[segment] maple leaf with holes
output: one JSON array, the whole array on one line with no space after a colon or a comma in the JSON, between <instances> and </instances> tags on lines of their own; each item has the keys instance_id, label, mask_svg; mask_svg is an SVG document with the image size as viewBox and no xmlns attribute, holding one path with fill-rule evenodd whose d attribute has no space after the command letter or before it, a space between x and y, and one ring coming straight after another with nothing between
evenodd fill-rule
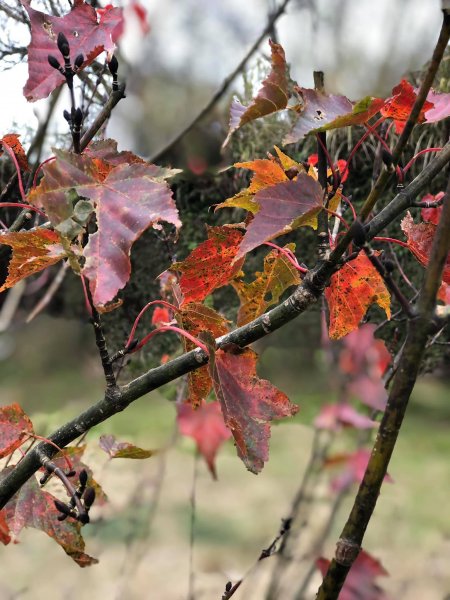
<instances>
[{"instance_id":1,"label":"maple leaf with holes","mask_svg":"<svg viewBox=\"0 0 450 600\"><path fill-rule=\"evenodd\" d=\"M180 327L195 337L199 337L202 332L209 332L213 338L217 338L229 332L228 321L221 315L211 308L199 303L191 302L183 305L181 309L175 314ZM188 402L194 407L199 406L202 401L206 399L212 388L212 382L209 374L208 367L205 365L188 374ZM182 341L185 351L188 352L196 347L194 343L184 337Z\"/></svg>"},{"instance_id":2,"label":"maple leaf with holes","mask_svg":"<svg viewBox=\"0 0 450 600\"><path fill-rule=\"evenodd\" d=\"M378 272L367 257L361 253L353 260L348 262L336 273L331 278L330 285L325 291L325 296L328 304L330 316L329 335L331 339L338 339L357 329L359 324L370 306L374 303L378 304L390 319L390 295L382 278Z\"/></svg>"},{"instance_id":3,"label":"maple leaf with holes","mask_svg":"<svg viewBox=\"0 0 450 600\"><path fill-rule=\"evenodd\" d=\"M99 447L108 454L110 458L146 459L154 455L157 451L153 450L147 450L140 448L129 442L118 442L113 435L101 435L99 441Z\"/></svg>"},{"instance_id":4,"label":"maple leaf with holes","mask_svg":"<svg viewBox=\"0 0 450 600\"><path fill-rule=\"evenodd\" d=\"M332 478L331 483L331 487L334 492L338 492L346 489L351 485L356 483L359 484L362 482L371 454L370 450L362 448L351 453L342 453L333 455L326 459L324 466L328 468L339 466L344 468L338 476ZM386 474L384 478L385 482L393 483L393 480L389 474Z\"/></svg>"},{"instance_id":5,"label":"maple leaf with holes","mask_svg":"<svg viewBox=\"0 0 450 600\"><path fill-rule=\"evenodd\" d=\"M123 30L123 12L121 8L107 8L99 19L94 8L82 0L75 0L72 10L66 15L62 17L55 17L31 8L29 0L20 0L29 17L31 25L31 41L28 47L28 68L29 76L24 88L24 94L27 100L32 102L46 97L57 87L65 81L65 77L57 70L50 66L47 59L48 55L53 55L60 59L60 54L57 48L56 41L59 33L64 33L70 45L70 51L72 62L80 52L84 57L83 67L91 64L96 57L104 51L111 53L115 50L115 42Z\"/></svg>"},{"instance_id":6,"label":"maple leaf with holes","mask_svg":"<svg viewBox=\"0 0 450 600\"><path fill-rule=\"evenodd\" d=\"M417 96L417 94L412 85L407 80L403 79L392 91L392 97L386 101L380 112L386 118L392 118L394 122L395 130L398 134L402 133ZM425 113L433 107L433 103L426 100L417 118L417 122L421 123L425 121Z\"/></svg>"},{"instance_id":7,"label":"maple leaf with holes","mask_svg":"<svg viewBox=\"0 0 450 600\"><path fill-rule=\"evenodd\" d=\"M343 427L353 427L357 429L370 429L376 427L377 423L366 416L359 413L349 404L345 402L341 402L333 404L327 404L322 407L319 414L314 421L314 426L319 429L326 429L332 431L338 431Z\"/></svg>"},{"instance_id":8,"label":"maple leaf with holes","mask_svg":"<svg viewBox=\"0 0 450 600\"><path fill-rule=\"evenodd\" d=\"M254 202L258 204L259 209L249 224L234 260L239 260L247 253L267 241L301 226L314 224L314 219L323 207L323 190L315 178L300 172L295 179L267 187L254 194Z\"/></svg>"},{"instance_id":9,"label":"maple leaf with holes","mask_svg":"<svg viewBox=\"0 0 450 600\"><path fill-rule=\"evenodd\" d=\"M112 301L119 290L125 286L130 276L131 267L129 258L132 245L146 229L162 221L173 224L177 228L181 226L170 188L164 180L168 173L157 166L135 160L115 165L111 162L87 155L78 155L64 150L54 150L56 160L43 166L44 176L39 186L29 194L29 201L35 205L44 208L56 227L73 217L73 189L78 196L90 199L95 205L97 231L89 236L89 240L83 251L85 262L83 274L89 281L94 304L100 308Z\"/></svg>"},{"instance_id":10,"label":"maple leaf with holes","mask_svg":"<svg viewBox=\"0 0 450 600\"><path fill-rule=\"evenodd\" d=\"M81 567L86 567L98 563L98 560L84 553L85 543L80 532L81 524L68 518L64 521L57 521L61 513L56 508L54 503L55 497L49 493L40 488L35 477L31 476L21 488L5 506L4 510L5 520L15 541L24 527L31 527L42 531L55 540L68 555ZM0 475L0 480L10 473L13 467L3 469Z\"/></svg>"},{"instance_id":11,"label":"maple leaf with holes","mask_svg":"<svg viewBox=\"0 0 450 600\"><path fill-rule=\"evenodd\" d=\"M179 283L183 296L182 306L190 302L201 301L213 291L218 288L228 284L230 280L237 276L243 263L243 259L235 261L242 237L242 233L238 229L228 226L207 227L208 239L195 248L184 261L173 263L170 269L182 273Z\"/></svg>"},{"instance_id":12,"label":"maple leaf with holes","mask_svg":"<svg viewBox=\"0 0 450 600\"><path fill-rule=\"evenodd\" d=\"M21 446L28 433L33 434L33 426L31 421L18 403L13 403L11 405L0 407L0 459L8 456Z\"/></svg>"},{"instance_id":13,"label":"maple leaf with holes","mask_svg":"<svg viewBox=\"0 0 450 600\"><path fill-rule=\"evenodd\" d=\"M25 171L29 171L30 169L27 158L26 154L20 141L19 140L20 135L16 134L7 134L0 139L0 156L3 154L4 150L2 146L2 142L4 142L10 147L14 154L16 158L20 168Z\"/></svg>"},{"instance_id":14,"label":"maple leaf with holes","mask_svg":"<svg viewBox=\"0 0 450 600\"><path fill-rule=\"evenodd\" d=\"M264 260L264 271L255 273L256 278L252 283L247 283L242 280L235 280L231 282L238 295L241 303L238 314L237 325L241 326L253 320L265 312L269 307L278 302L282 294L290 287L294 285L299 285L301 281L297 270L284 254L275 249L268 254ZM296 245L292 243L285 246L284 248L294 253Z\"/></svg>"},{"instance_id":15,"label":"maple leaf with holes","mask_svg":"<svg viewBox=\"0 0 450 600\"><path fill-rule=\"evenodd\" d=\"M360 125L366 122L380 110L384 104L383 100L378 98L366 97L354 104L346 96L328 94L312 89L296 87L296 91L300 97L302 102L291 109L299 115L292 129L283 140L284 144L296 143L312 132L323 131L353 125Z\"/></svg>"},{"instance_id":16,"label":"maple leaf with holes","mask_svg":"<svg viewBox=\"0 0 450 600\"><path fill-rule=\"evenodd\" d=\"M291 403L286 395L275 387L268 381L259 378L256 373L257 354L249 348L241 349L236 346L230 347L226 351L221 349L216 351L210 346L210 358L208 366L213 383L216 396L220 403L225 424L232 432L239 457L241 458L248 470L256 474L260 472L268 458L269 453L270 421L295 415L299 407Z\"/></svg>"},{"instance_id":17,"label":"maple leaf with holes","mask_svg":"<svg viewBox=\"0 0 450 600\"><path fill-rule=\"evenodd\" d=\"M268 76L263 82L261 87L256 96L248 107L243 106L237 98L233 100L230 111L229 131L226 139L223 145L227 145L232 135L236 130L252 120L265 116L286 108L289 97L288 87L287 68L284 51L281 45L269 40L271 51L271 70Z\"/></svg>"},{"instance_id":18,"label":"maple leaf with holes","mask_svg":"<svg viewBox=\"0 0 450 600\"><path fill-rule=\"evenodd\" d=\"M0 292L12 287L19 281L45 269L66 257L66 253L61 244L60 236L55 232L48 229L39 228L34 230L8 233L0 233L0 244L9 245L12 249L12 257L9 263L8 270L8 276L6 280L0 288Z\"/></svg>"},{"instance_id":19,"label":"maple leaf with holes","mask_svg":"<svg viewBox=\"0 0 450 600\"><path fill-rule=\"evenodd\" d=\"M219 402L216 401L207 403L203 401L196 409L187 403L182 403L177 405L177 423L179 431L182 435L191 437L195 440L198 450L205 460L213 478L217 479L215 460L218 451L222 444L231 437L231 432L225 425Z\"/></svg>"},{"instance_id":20,"label":"maple leaf with holes","mask_svg":"<svg viewBox=\"0 0 450 600\"><path fill-rule=\"evenodd\" d=\"M427 267L437 226L432 222L415 224L409 210L401 222L401 227L407 239L408 247L420 263L425 267ZM450 284L450 253L449 251L443 273L443 282Z\"/></svg>"},{"instance_id":21,"label":"maple leaf with holes","mask_svg":"<svg viewBox=\"0 0 450 600\"><path fill-rule=\"evenodd\" d=\"M362 549L359 553L348 574L339 596L339 600L388 600L388 596L384 592L375 582L375 579L380 576L386 576L388 573L378 560ZM322 557L316 560L316 565L324 578L330 565L329 560Z\"/></svg>"}]
</instances>

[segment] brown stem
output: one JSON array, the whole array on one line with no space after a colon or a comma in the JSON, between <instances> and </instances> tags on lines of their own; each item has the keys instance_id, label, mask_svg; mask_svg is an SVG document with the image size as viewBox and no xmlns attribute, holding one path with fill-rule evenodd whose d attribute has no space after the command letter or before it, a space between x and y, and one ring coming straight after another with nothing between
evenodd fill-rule
<instances>
[{"instance_id":1,"label":"brown stem","mask_svg":"<svg viewBox=\"0 0 450 600\"><path fill-rule=\"evenodd\" d=\"M338 541L335 556L330 565L316 596L317 600L334 600L338 598L348 573L359 553L365 532L374 510L406 410L409 399L419 373L422 357L431 332L435 332L434 314L436 303L436 298L450 246L450 178L442 213L433 242L430 259L418 300L418 315L409 321L409 329L402 354L393 381L386 408L379 429L368 465L349 516Z\"/></svg>"},{"instance_id":2,"label":"brown stem","mask_svg":"<svg viewBox=\"0 0 450 600\"><path fill-rule=\"evenodd\" d=\"M103 125L110 116L112 111L121 99L125 98L125 84L121 84L118 90L112 91L110 96L103 108L87 131L84 134L80 143L80 151L82 152L87 146Z\"/></svg>"}]
</instances>

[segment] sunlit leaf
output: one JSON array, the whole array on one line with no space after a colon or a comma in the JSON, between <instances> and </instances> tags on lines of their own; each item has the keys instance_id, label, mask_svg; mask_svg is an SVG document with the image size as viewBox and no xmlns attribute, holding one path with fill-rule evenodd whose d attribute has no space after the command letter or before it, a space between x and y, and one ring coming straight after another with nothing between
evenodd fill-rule
<instances>
[{"instance_id":1,"label":"sunlit leaf","mask_svg":"<svg viewBox=\"0 0 450 600\"><path fill-rule=\"evenodd\" d=\"M0 288L0 292L13 286L19 281L34 274L43 270L64 258L66 254L60 242L60 236L55 232L48 229L39 228L34 230L8 233L0 233L0 244L5 244L11 246L13 252L8 268L8 277L4 283Z\"/></svg>"},{"instance_id":2,"label":"sunlit leaf","mask_svg":"<svg viewBox=\"0 0 450 600\"><path fill-rule=\"evenodd\" d=\"M359 324L369 308L373 303L377 303L386 313L387 317L390 318L390 295L382 278L365 254L361 253L353 260L346 263L338 272L333 275L329 287L324 291L328 303L330 316L329 335L331 339L338 339L358 328Z\"/></svg>"}]
</instances>

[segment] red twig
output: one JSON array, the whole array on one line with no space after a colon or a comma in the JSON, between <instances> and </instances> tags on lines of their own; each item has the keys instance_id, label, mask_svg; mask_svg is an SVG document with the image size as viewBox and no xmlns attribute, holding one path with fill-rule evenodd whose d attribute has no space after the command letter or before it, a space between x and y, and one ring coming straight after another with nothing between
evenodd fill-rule
<instances>
[{"instance_id":1,"label":"red twig","mask_svg":"<svg viewBox=\"0 0 450 600\"><path fill-rule=\"evenodd\" d=\"M337 212L333 211L330 209L323 207L323 211L324 210L329 214L330 214L340 220L347 230L348 228L349 230L349 226L346 220L340 215Z\"/></svg>"},{"instance_id":2,"label":"red twig","mask_svg":"<svg viewBox=\"0 0 450 600\"><path fill-rule=\"evenodd\" d=\"M156 304L160 304L167 307L175 312L179 312L178 308L172 304L166 301L162 300L156 300L148 303L142 308L135 320L125 346L127 348L131 343L133 339L139 322L141 318L148 309L152 306Z\"/></svg>"},{"instance_id":3,"label":"red twig","mask_svg":"<svg viewBox=\"0 0 450 600\"><path fill-rule=\"evenodd\" d=\"M355 145L351 151L347 159L347 163L341 174L342 179L349 169L351 161L361 145L370 134L375 132L375 129L384 121L385 117L381 117L371 126L367 125L367 130Z\"/></svg>"},{"instance_id":4,"label":"red twig","mask_svg":"<svg viewBox=\"0 0 450 600\"><path fill-rule=\"evenodd\" d=\"M349 198L343 195L341 196L344 201L350 208L352 212L353 218L355 221L357 218L357 217L355 209L352 203Z\"/></svg>"}]
</instances>

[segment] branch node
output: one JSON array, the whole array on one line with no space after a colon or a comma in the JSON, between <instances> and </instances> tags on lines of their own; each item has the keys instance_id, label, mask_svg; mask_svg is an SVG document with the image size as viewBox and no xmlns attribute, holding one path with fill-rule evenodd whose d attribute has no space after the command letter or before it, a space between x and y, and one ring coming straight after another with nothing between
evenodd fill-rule
<instances>
[{"instance_id":1,"label":"branch node","mask_svg":"<svg viewBox=\"0 0 450 600\"><path fill-rule=\"evenodd\" d=\"M360 552L361 548L358 544L346 538L340 538L337 543L336 546L335 558L336 562L346 567L351 567Z\"/></svg>"}]
</instances>

